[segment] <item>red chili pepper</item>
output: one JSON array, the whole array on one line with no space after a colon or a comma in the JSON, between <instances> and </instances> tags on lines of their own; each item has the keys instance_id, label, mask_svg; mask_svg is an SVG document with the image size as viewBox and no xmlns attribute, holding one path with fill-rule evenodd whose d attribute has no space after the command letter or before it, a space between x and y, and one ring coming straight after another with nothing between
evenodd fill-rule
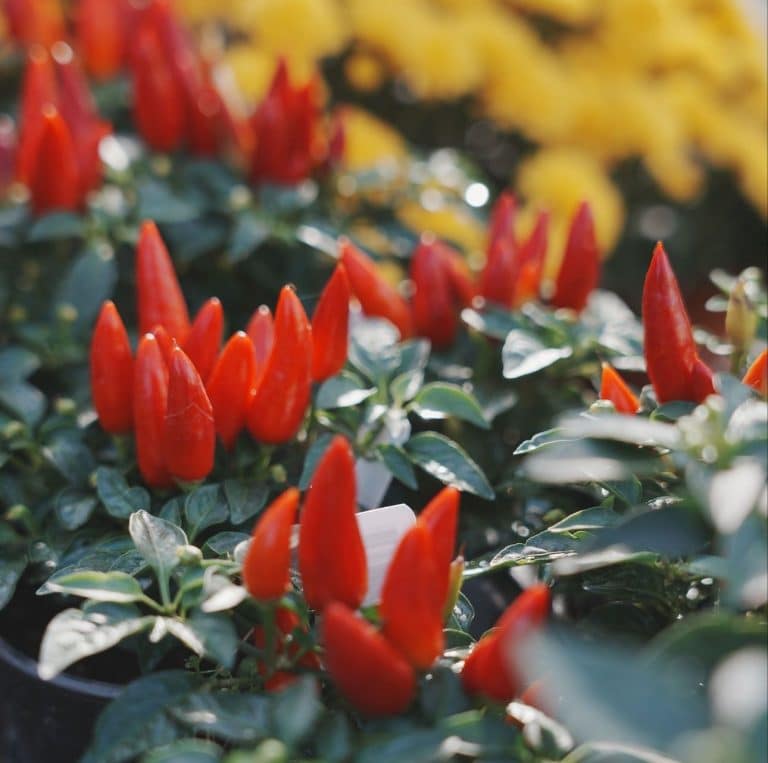
<instances>
[{"instance_id":1,"label":"red chili pepper","mask_svg":"<svg viewBox=\"0 0 768 763\"><path fill-rule=\"evenodd\" d=\"M40 44L48 48L66 36L63 12L59 0L4 0L3 6L11 37L18 42L24 44Z\"/></svg>"},{"instance_id":2,"label":"red chili pepper","mask_svg":"<svg viewBox=\"0 0 768 763\"><path fill-rule=\"evenodd\" d=\"M662 245L658 242L646 276L643 292L642 311L644 326L644 350L648 375L655 390L659 404L674 400L685 400L700 402L715 391L711 372L699 359L693 334L678 283Z\"/></svg>"},{"instance_id":3,"label":"red chili pepper","mask_svg":"<svg viewBox=\"0 0 768 763\"><path fill-rule=\"evenodd\" d=\"M417 523L402 538L391 561L383 584L379 609L382 622L382 634L416 669L427 670L442 652L444 644L442 614L447 591L447 582L438 570L430 534L426 527Z\"/></svg>"},{"instance_id":4,"label":"red chili pepper","mask_svg":"<svg viewBox=\"0 0 768 763\"><path fill-rule=\"evenodd\" d=\"M204 479L213 468L215 447L215 427L212 408L202 382L193 364L179 347L175 347L172 353L169 371L168 397L163 434L163 447L166 466L173 477L183 482L192 482Z\"/></svg>"},{"instance_id":5,"label":"red chili pepper","mask_svg":"<svg viewBox=\"0 0 768 763\"><path fill-rule=\"evenodd\" d=\"M367 565L365 551L356 518L356 486L354 457L349 444L342 436L335 436L318 464L301 513L298 559L306 600L311 608L321 611L331 602L339 601L354 609L360 606L367 590Z\"/></svg>"},{"instance_id":6,"label":"red chili pepper","mask_svg":"<svg viewBox=\"0 0 768 763\"><path fill-rule=\"evenodd\" d=\"M326 608L321 625L321 637L325 652L323 659L328 672L341 693L356 710L367 717L379 717L399 714L409 706L415 696L416 684L413 668L371 625L341 603L335 601Z\"/></svg>"},{"instance_id":7,"label":"red chili pepper","mask_svg":"<svg viewBox=\"0 0 768 763\"><path fill-rule=\"evenodd\" d=\"M279 444L293 439L301 426L310 398L311 386L312 333L308 319L300 301L291 287L286 286L281 290L276 311L274 343L265 368L254 394L247 416L247 426L254 438L262 443Z\"/></svg>"},{"instance_id":8,"label":"red chili pepper","mask_svg":"<svg viewBox=\"0 0 768 763\"><path fill-rule=\"evenodd\" d=\"M465 662L461 675L465 691L470 694L480 694L502 703L510 702L524 688L514 656L516 647L542 626L548 615L550 604L550 593L546 585L537 584L523 592L507 609L498 622L495 630L481 639L476 645Z\"/></svg>"},{"instance_id":9,"label":"red chili pepper","mask_svg":"<svg viewBox=\"0 0 768 763\"><path fill-rule=\"evenodd\" d=\"M543 210L538 215L533 229L529 237L520 249L520 267L514 287L511 303L513 308L518 308L528 302L538 298L540 290L544 264L548 243L549 213Z\"/></svg>"},{"instance_id":10,"label":"red chili pepper","mask_svg":"<svg viewBox=\"0 0 768 763\"><path fill-rule=\"evenodd\" d=\"M29 49L22 83L19 112L20 130L17 166L17 179L28 185L31 181L33 168L36 164L40 135L43 125L43 112L48 107L58 105L58 88L55 69L47 50L41 46L35 45Z\"/></svg>"},{"instance_id":11,"label":"red chili pepper","mask_svg":"<svg viewBox=\"0 0 768 763\"><path fill-rule=\"evenodd\" d=\"M80 180L76 155L71 133L65 122L54 106L47 106L42 114L42 124L36 148L36 152L30 172L29 185L32 207L37 215L57 210L80 210L83 200L80 190Z\"/></svg>"},{"instance_id":12,"label":"red chili pepper","mask_svg":"<svg viewBox=\"0 0 768 763\"><path fill-rule=\"evenodd\" d=\"M192 361L203 380L207 380L216 362L220 350L223 331L224 318L222 305L219 299L214 297L206 301L198 312L191 326L190 331L183 346L183 350Z\"/></svg>"},{"instance_id":13,"label":"red chili pepper","mask_svg":"<svg viewBox=\"0 0 768 763\"><path fill-rule=\"evenodd\" d=\"M102 428L107 432L118 434L130 431L133 423L132 396L133 357L125 326L113 302L107 300L102 306L93 332L90 349L90 370L91 392L95 408Z\"/></svg>"},{"instance_id":14,"label":"red chili pepper","mask_svg":"<svg viewBox=\"0 0 768 763\"><path fill-rule=\"evenodd\" d=\"M340 263L323 289L312 319L313 354L312 359L312 377L314 381L322 381L340 372L346 362L348 347L350 287L344 266Z\"/></svg>"},{"instance_id":15,"label":"red chili pepper","mask_svg":"<svg viewBox=\"0 0 768 763\"><path fill-rule=\"evenodd\" d=\"M352 292L359 302L365 315L385 318L397 327L403 340L413 336L413 325L412 316L408 304L398 291L384 280L371 260L346 239L339 239L340 258L346 269Z\"/></svg>"},{"instance_id":16,"label":"red chili pepper","mask_svg":"<svg viewBox=\"0 0 768 763\"><path fill-rule=\"evenodd\" d=\"M142 223L136 254L136 279L138 303L139 330L145 334L159 324L167 330L171 337L181 344L185 342L190 330L189 317L185 300L167 249L154 222L146 221Z\"/></svg>"},{"instance_id":17,"label":"red chili pepper","mask_svg":"<svg viewBox=\"0 0 768 763\"><path fill-rule=\"evenodd\" d=\"M636 413L640 407L639 401L623 379L614 368L607 363L602 363L602 372L600 394L600 399L607 400L612 402L617 412L621 413L632 414Z\"/></svg>"},{"instance_id":18,"label":"red chili pepper","mask_svg":"<svg viewBox=\"0 0 768 763\"><path fill-rule=\"evenodd\" d=\"M513 194L505 192L499 198L492 212L489 228L489 238L487 250L486 263L480 278L480 292L487 301L506 307L511 305L513 291L520 268L519 247L515 237L514 226L516 215L516 200Z\"/></svg>"},{"instance_id":19,"label":"red chili pepper","mask_svg":"<svg viewBox=\"0 0 768 763\"><path fill-rule=\"evenodd\" d=\"M555 285L555 290L550 302L556 307L567 308L580 312L586 307L590 294L598 285L601 267L599 250L597 244L592 213L588 202L582 202L572 220L562 261Z\"/></svg>"},{"instance_id":20,"label":"red chili pepper","mask_svg":"<svg viewBox=\"0 0 768 763\"><path fill-rule=\"evenodd\" d=\"M12 119L5 114L0 117L0 196L4 196L13 181L15 175L18 147L18 137L15 125Z\"/></svg>"},{"instance_id":21,"label":"red chili pepper","mask_svg":"<svg viewBox=\"0 0 768 763\"><path fill-rule=\"evenodd\" d=\"M75 9L75 33L78 51L89 74L99 80L109 79L121 70L125 59L128 36L129 13L124 0L79 0Z\"/></svg>"},{"instance_id":22,"label":"red chili pepper","mask_svg":"<svg viewBox=\"0 0 768 763\"><path fill-rule=\"evenodd\" d=\"M768 397L768 350L763 350L750 367L743 378L743 383L753 388L764 397Z\"/></svg>"},{"instance_id":23,"label":"red chili pepper","mask_svg":"<svg viewBox=\"0 0 768 763\"><path fill-rule=\"evenodd\" d=\"M262 304L253 313L246 328L246 332L254 346L256 361L256 368L253 385L256 387L264 371L274 343L274 323L272 314L268 306Z\"/></svg>"},{"instance_id":24,"label":"red chili pepper","mask_svg":"<svg viewBox=\"0 0 768 763\"><path fill-rule=\"evenodd\" d=\"M295 520L299 499L299 492L294 488L289 488L280 495L264 512L254 527L249 548L243 563L242 573L244 585L252 597L259 601L269 601L280 598L284 594L289 582L291 528Z\"/></svg>"},{"instance_id":25,"label":"red chili pepper","mask_svg":"<svg viewBox=\"0 0 768 763\"><path fill-rule=\"evenodd\" d=\"M167 488L174 483L166 467L163 443L168 393L169 372L158 339L152 334L145 334L139 342L134 369L133 389L134 430L138 467L143 479L149 486L157 488Z\"/></svg>"},{"instance_id":26,"label":"red chili pepper","mask_svg":"<svg viewBox=\"0 0 768 763\"><path fill-rule=\"evenodd\" d=\"M176 345L175 341L164 327L159 324L153 328L151 333L157 340L166 367L170 367L171 355L173 350Z\"/></svg>"},{"instance_id":27,"label":"red chili pepper","mask_svg":"<svg viewBox=\"0 0 768 763\"><path fill-rule=\"evenodd\" d=\"M132 65L133 95L133 117L138 131L149 146L156 151L172 151L181 145L184 136L186 111L184 94L180 89L173 70L169 64L156 29L146 22L139 25L136 35Z\"/></svg>"},{"instance_id":28,"label":"red chili pepper","mask_svg":"<svg viewBox=\"0 0 768 763\"><path fill-rule=\"evenodd\" d=\"M460 497L459 491L452 487L446 487L439 492L427 505L419 515L418 522L427 529L431 537L436 566L444 588L442 599L444 604L449 592L450 582L450 568L454 557Z\"/></svg>"},{"instance_id":29,"label":"red chili pepper","mask_svg":"<svg viewBox=\"0 0 768 763\"><path fill-rule=\"evenodd\" d=\"M207 381L207 391L212 405L217 433L226 449L230 450L234 447L237 437L245 425L246 414L256 376L256 359L252 342L244 332L237 332L226 344Z\"/></svg>"},{"instance_id":30,"label":"red chili pepper","mask_svg":"<svg viewBox=\"0 0 768 763\"><path fill-rule=\"evenodd\" d=\"M436 348L443 348L453 343L458 327L458 307L455 301L452 283L446 258L434 239L423 237L414 253L411 261L410 276L415 288L411 302L414 327L416 334L427 337Z\"/></svg>"}]
</instances>

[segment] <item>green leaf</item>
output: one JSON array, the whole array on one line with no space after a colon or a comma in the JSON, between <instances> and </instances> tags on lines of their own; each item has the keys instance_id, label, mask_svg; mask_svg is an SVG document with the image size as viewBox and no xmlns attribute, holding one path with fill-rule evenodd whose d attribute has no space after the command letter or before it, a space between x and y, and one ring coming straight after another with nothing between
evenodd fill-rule
<instances>
[{"instance_id":1,"label":"green leaf","mask_svg":"<svg viewBox=\"0 0 768 763\"><path fill-rule=\"evenodd\" d=\"M143 509L129 516L129 532L137 549L148 563L155 571L162 585L166 585L171 572L179 563L176 549L189 543L186 535L181 528L167 521L151 515Z\"/></svg>"},{"instance_id":2,"label":"green leaf","mask_svg":"<svg viewBox=\"0 0 768 763\"><path fill-rule=\"evenodd\" d=\"M268 715L269 699L262 695L243 693L205 693L201 692L188 697L171 709L174 717L181 723L196 733L215 737L227 742L243 744L252 743L268 736Z\"/></svg>"},{"instance_id":3,"label":"green leaf","mask_svg":"<svg viewBox=\"0 0 768 763\"><path fill-rule=\"evenodd\" d=\"M482 409L474 396L467 392L457 385L440 382L435 382L426 385L418 392L410 406L421 418L427 420L444 418L449 415L465 420L483 429L489 429L489 424L485 417Z\"/></svg>"},{"instance_id":4,"label":"green leaf","mask_svg":"<svg viewBox=\"0 0 768 763\"><path fill-rule=\"evenodd\" d=\"M34 373L40 366L40 360L37 355L26 349L21 347L11 346L0 350L0 386L2 386L7 382L18 382L26 379Z\"/></svg>"},{"instance_id":5,"label":"green leaf","mask_svg":"<svg viewBox=\"0 0 768 763\"><path fill-rule=\"evenodd\" d=\"M561 763L677 763L673 759L650 750L632 746L615 743L602 743L596 742L581 745L562 759Z\"/></svg>"},{"instance_id":6,"label":"green leaf","mask_svg":"<svg viewBox=\"0 0 768 763\"><path fill-rule=\"evenodd\" d=\"M223 484L224 491L229 507L230 519L233 525L241 524L260 512L265 505L269 494L269 489L267 485L256 480L238 479L228 479Z\"/></svg>"},{"instance_id":7,"label":"green leaf","mask_svg":"<svg viewBox=\"0 0 768 763\"><path fill-rule=\"evenodd\" d=\"M187 621L171 618L163 618L164 628L191 650L200 656L209 657L224 667L231 668L234 661L238 641L238 637L233 624L228 616L215 614L197 613Z\"/></svg>"},{"instance_id":8,"label":"green leaf","mask_svg":"<svg viewBox=\"0 0 768 763\"><path fill-rule=\"evenodd\" d=\"M111 296L117 279L117 267L113 252L109 246L105 244L101 247L93 246L88 248L74 261L67 274L57 287L53 300L53 316L61 306L68 305L74 307L77 313L75 329L79 334L90 328L103 302Z\"/></svg>"},{"instance_id":9,"label":"green leaf","mask_svg":"<svg viewBox=\"0 0 768 763\"><path fill-rule=\"evenodd\" d=\"M419 729L403 731L396 736L379 738L372 742L364 745L355 758L355 763L401 763L406 760L410 763L432 763L437 760L443 759L440 752L448 732L438 729Z\"/></svg>"},{"instance_id":10,"label":"green leaf","mask_svg":"<svg viewBox=\"0 0 768 763\"><path fill-rule=\"evenodd\" d=\"M553 428L536 434L532 437L519 444L512 455L523 455L534 452L552 444L571 441L564 436L564 432L562 428Z\"/></svg>"},{"instance_id":11,"label":"green leaf","mask_svg":"<svg viewBox=\"0 0 768 763\"><path fill-rule=\"evenodd\" d=\"M147 180L139 183L136 190L138 201L136 212L137 219L151 219L160 224L165 223L181 223L191 221L199 217L200 211L198 206L176 195L166 184L151 180Z\"/></svg>"},{"instance_id":12,"label":"green leaf","mask_svg":"<svg viewBox=\"0 0 768 763\"><path fill-rule=\"evenodd\" d=\"M227 248L227 258L230 263L237 263L245 259L250 255L265 241L270 237L271 230L264 220L256 217L251 210L238 216L234 225Z\"/></svg>"},{"instance_id":13,"label":"green leaf","mask_svg":"<svg viewBox=\"0 0 768 763\"><path fill-rule=\"evenodd\" d=\"M122 605L114 603L105 603L90 608L87 612L79 609L67 609L57 615L49 622L42 640L39 659L38 672L42 679L49 680L74 663L85 657L102 652L114 646L127 637L149 628L154 620L151 616L141 617L139 611L131 605Z\"/></svg>"},{"instance_id":14,"label":"green leaf","mask_svg":"<svg viewBox=\"0 0 768 763\"><path fill-rule=\"evenodd\" d=\"M58 520L66 530L74 530L85 524L92 514L98 502L95 496L68 488L59 493L56 500L55 511Z\"/></svg>"},{"instance_id":15,"label":"green leaf","mask_svg":"<svg viewBox=\"0 0 768 763\"><path fill-rule=\"evenodd\" d=\"M420 368L416 368L405 372L396 376L390 384L390 393L396 405L401 406L411 400L418 392L424 382L424 370Z\"/></svg>"},{"instance_id":16,"label":"green leaf","mask_svg":"<svg viewBox=\"0 0 768 763\"><path fill-rule=\"evenodd\" d=\"M27 563L26 557L22 556L8 556L4 552L0 557L0 611L4 608L13 596L18 582L26 567Z\"/></svg>"},{"instance_id":17,"label":"green leaf","mask_svg":"<svg viewBox=\"0 0 768 763\"><path fill-rule=\"evenodd\" d=\"M376 393L376 389L368 386L358 377L348 372L341 372L340 374L325 381L318 390L316 398L316 407L323 409L345 408L358 405L362 402Z\"/></svg>"},{"instance_id":18,"label":"green leaf","mask_svg":"<svg viewBox=\"0 0 768 763\"><path fill-rule=\"evenodd\" d=\"M222 748L212 742L199 739L182 739L167 745L154 749L142 758L141 763L217 763L223 754Z\"/></svg>"},{"instance_id":19,"label":"green leaf","mask_svg":"<svg viewBox=\"0 0 768 763\"><path fill-rule=\"evenodd\" d=\"M43 453L49 461L70 484L78 486L83 486L87 485L89 477L95 467L92 451L78 439L68 435L61 435L52 440L50 444L43 449Z\"/></svg>"},{"instance_id":20,"label":"green leaf","mask_svg":"<svg viewBox=\"0 0 768 763\"><path fill-rule=\"evenodd\" d=\"M150 497L147 491L139 486L129 487L122 474L117 469L100 466L96 472L96 481L97 493L106 510L111 516L121 519L128 518L132 513L142 509L147 509L150 505Z\"/></svg>"},{"instance_id":21,"label":"green leaf","mask_svg":"<svg viewBox=\"0 0 768 763\"><path fill-rule=\"evenodd\" d=\"M68 212L55 212L39 217L27 231L27 242L40 242L61 239L82 237L85 232L85 221L81 216Z\"/></svg>"},{"instance_id":22,"label":"green leaf","mask_svg":"<svg viewBox=\"0 0 768 763\"><path fill-rule=\"evenodd\" d=\"M405 444L405 450L412 462L443 483L477 495L488 500L493 500L495 496L494 492L481 469L459 445L443 435L432 432L424 432L414 436Z\"/></svg>"},{"instance_id":23,"label":"green leaf","mask_svg":"<svg viewBox=\"0 0 768 763\"><path fill-rule=\"evenodd\" d=\"M235 547L244 541L248 540L250 536L246 533L231 531L222 531L209 538L205 543L204 548L208 548L219 557L227 555L232 555Z\"/></svg>"},{"instance_id":24,"label":"green leaf","mask_svg":"<svg viewBox=\"0 0 768 763\"><path fill-rule=\"evenodd\" d=\"M520 543L515 543L504 548L494 554L488 555L481 558L468 561L465 566L463 576L465 580L487 574L491 574L505 568L510 567L549 563L570 555L574 552L542 549Z\"/></svg>"},{"instance_id":25,"label":"green leaf","mask_svg":"<svg viewBox=\"0 0 768 763\"><path fill-rule=\"evenodd\" d=\"M395 478L412 490L416 490L418 486L416 475L407 455L403 449L398 446L390 444L382 444L377 447L377 451L388 470L392 473Z\"/></svg>"},{"instance_id":26,"label":"green leaf","mask_svg":"<svg viewBox=\"0 0 768 763\"><path fill-rule=\"evenodd\" d=\"M334 435L330 433L325 433L314 441L307 451L303 467L298 486L301 491L306 490L310 484L316 468L323 455L330 444Z\"/></svg>"},{"instance_id":27,"label":"green leaf","mask_svg":"<svg viewBox=\"0 0 768 763\"><path fill-rule=\"evenodd\" d=\"M350 757L352 750L352 734L349 722L343 714L338 712L328 712L322 719L314 734L314 738L318 753L322 760L332 763L341 763Z\"/></svg>"},{"instance_id":28,"label":"green leaf","mask_svg":"<svg viewBox=\"0 0 768 763\"><path fill-rule=\"evenodd\" d=\"M0 406L17 416L31 428L37 425L45 412L46 406L46 398L37 388L24 382L12 382L0 384Z\"/></svg>"},{"instance_id":29,"label":"green leaf","mask_svg":"<svg viewBox=\"0 0 768 763\"><path fill-rule=\"evenodd\" d=\"M80 571L57 577L54 581L49 580L44 593L59 593L79 596L98 601L121 603L129 603L141 600L144 596L141 588L136 579L129 575L121 572Z\"/></svg>"},{"instance_id":30,"label":"green leaf","mask_svg":"<svg viewBox=\"0 0 768 763\"><path fill-rule=\"evenodd\" d=\"M577 530L594 530L617 525L622 521L622 517L611 509L601 506L590 508L575 512L564 519L548 528L549 532L571 532Z\"/></svg>"},{"instance_id":31,"label":"green leaf","mask_svg":"<svg viewBox=\"0 0 768 763\"><path fill-rule=\"evenodd\" d=\"M182 732L170 715L170 711L194 691L200 680L196 675L183 671L162 671L140 678L132 683L101 713L96 724L91 744L80 763L126 763L146 751L171 743L181 736Z\"/></svg>"},{"instance_id":32,"label":"green leaf","mask_svg":"<svg viewBox=\"0 0 768 763\"><path fill-rule=\"evenodd\" d=\"M306 738L312 731L322 712L323 707L318 697L319 691L317 681L314 677L306 675L300 677L286 688L281 691L275 696L271 709L271 726L276 737L290 746L294 746Z\"/></svg>"},{"instance_id":33,"label":"green leaf","mask_svg":"<svg viewBox=\"0 0 768 763\"><path fill-rule=\"evenodd\" d=\"M535 373L552 365L562 359L570 357L573 351L570 346L558 347L547 347L534 336L520 329L514 329L507 334L502 350L503 377L509 379L517 379Z\"/></svg>"},{"instance_id":34,"label":"green leaf","mask_svg":"<svg viewBox=\"0 0 768 763\"><path fill-rule=\"evenodd\" d=\"M190 539L194 540L201 531L213 525L225 522L229 515L228 505L221 495L219 485L205 485L188 494L185 500L184 511Z\"/></svg>"}]
</instances>

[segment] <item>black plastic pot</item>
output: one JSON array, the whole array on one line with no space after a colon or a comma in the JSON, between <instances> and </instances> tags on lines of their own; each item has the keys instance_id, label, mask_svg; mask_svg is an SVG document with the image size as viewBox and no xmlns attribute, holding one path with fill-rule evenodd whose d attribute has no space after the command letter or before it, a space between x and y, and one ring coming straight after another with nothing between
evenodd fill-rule
<instances>
[{"instance_id":1,"label":"black plastic pot","mask_svg":"<svg viewBox=\"0 0 768 763\"><path fill-rule=\"evenodd\" d=\"M63 675L47 682L38 678L36 662L18 651L0 637L0 762L5 763L76 763L88 745L96 717L108 702L120 693L122 686Z\"/></svg>"}]
</instances>

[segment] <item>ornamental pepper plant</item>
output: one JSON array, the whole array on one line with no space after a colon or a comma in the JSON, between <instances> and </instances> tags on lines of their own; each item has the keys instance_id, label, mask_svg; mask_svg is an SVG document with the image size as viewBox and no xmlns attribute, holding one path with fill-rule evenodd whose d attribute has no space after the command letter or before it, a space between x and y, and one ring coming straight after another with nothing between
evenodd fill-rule
<instances>
[{"instance_id":1,"label":"ornamental pepper plant","mask_svg":"<svg viewBox=\"0 0 768 763\"><path fill-rule=\"evenodd\" d=\"M703 239L742 224L732 204L694 230L680 209L645 188L642 168L616 167L644 186L627 193L625 233L605 230L619 203L583 166L575 184L567 162L554 166L552 188L529 170L559 61L576 56L571 25L601 45L588 59L633 46L607 35L604 14L641 14L647 0L550 27L546 11L526 7L514 50L494 55L513 27L484 28L473 5L466 54L480 36L489 46L477 75L505 82L508 57L539 49L524 34L531 23L557 54L546 70L515 67L515 80L545 100L516 103L528 127L512 136L447 99L428 104L438 48L446 80L456 81L451 29L433 30L444 9L353 3L336 19L331 3L261 3L206 10L204 2L8 0L1 5L8 37L0 50L0 621L0 759L97 763L482 760L540 763L608 760L753 763L764 756L766 639L767 303L762 269L715 270L704 286L691 269ZM696 116L701 153L708 153L706 110L694 108L701 77L717 74L730 98L748 86L740 50L691 76L678 71L696 52L662 36L676 53L662 65L644 49L642 66L665 83L665 104ZM683 118L675 110L627 134L599 134L612 160L637 141L658 176L676 152L651 150ZM350 74L378 83L364 103L408 132L416 120L432 127L419 149L365 111L345 81ZM560 130L605 123L570 110L583 95L558 93ZM85 678L102 682L93 722L80 710ZM392 11L413 48L386 47ZM349 47L331 33L343 18L366 43ZM468 126L452 149L434 145L454 131L457 107ZM389 89L379 54L410 75ZM260 49L253 48L245 22L258 25ZM65 710L84 723L59 726ZM717 156L735 150L725 135ZM66 709L54 690L68 685Z\"/></svg>"}]
</instances>

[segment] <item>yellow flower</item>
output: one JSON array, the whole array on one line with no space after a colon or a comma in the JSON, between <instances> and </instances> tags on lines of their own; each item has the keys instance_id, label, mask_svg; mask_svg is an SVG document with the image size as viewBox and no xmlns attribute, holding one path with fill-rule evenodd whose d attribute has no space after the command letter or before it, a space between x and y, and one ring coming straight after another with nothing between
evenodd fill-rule
<instances>
[{"instance_id":1,"label":"yellow flower","mask_svg":"<svg viewBox=\"0 0 768 763\"><path fill-rule=\"evenodd\" d=\"M388 125L362 109L346 105L343 110L343 121L345 133L345 150L344 163L347 168L354 171L372 167L383 162L402 161L407 155L407 148L405 142L398 132Z\"/></svg>"},{"instance_id":2,"label":"yellow flower","mask_svg":"<svg viewBox=\"0 0 768 763\"><path fill-rule=\"evenodd\" d=\"M471 262L481 260L485 246L486 232L485 225L462 206L444 203L433 209L428 209L420 202L410 201L403 204L397 211L398 218L416 233L431 232L440 238L459 245L467 254Z\"/></svg>"}]
</instances>

